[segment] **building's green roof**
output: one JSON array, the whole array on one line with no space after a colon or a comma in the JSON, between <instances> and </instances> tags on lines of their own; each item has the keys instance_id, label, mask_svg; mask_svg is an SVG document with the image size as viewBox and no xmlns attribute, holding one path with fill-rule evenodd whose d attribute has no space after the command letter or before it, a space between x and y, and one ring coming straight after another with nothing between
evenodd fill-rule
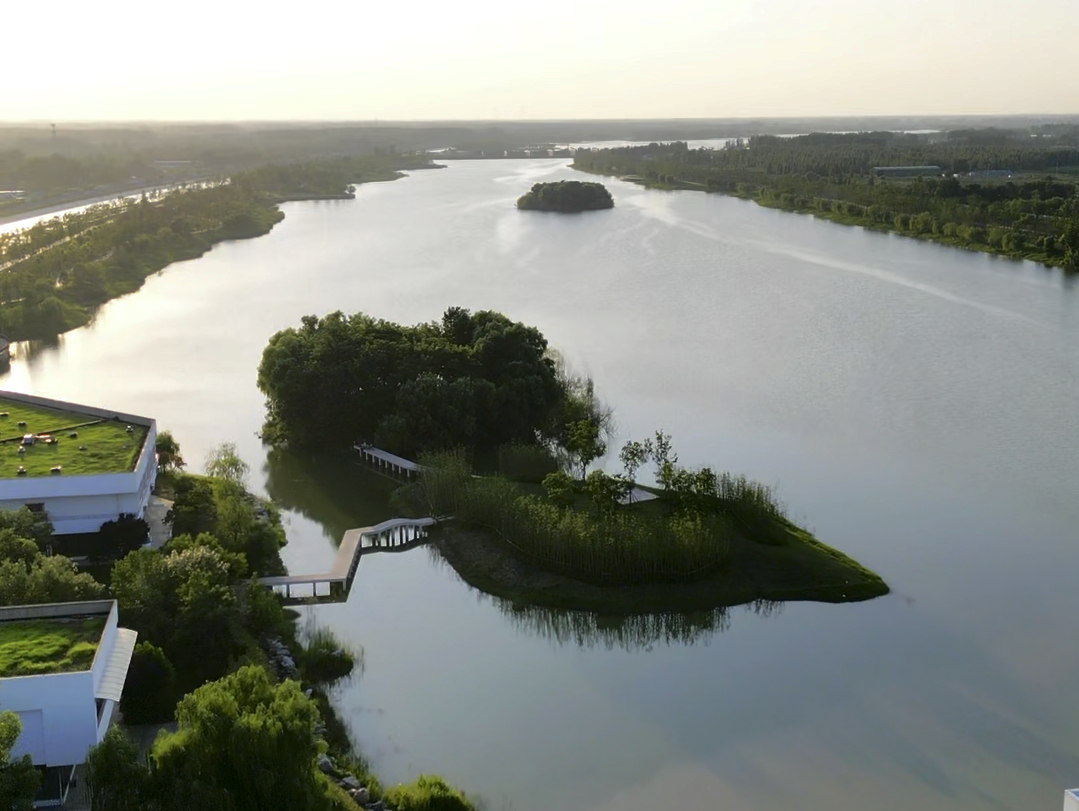
<instances>
[{"instance_id":1,"label":"building's green roof","mask_svg":"<svg viewBox=\"0 0 1079 811\"><path fill-rule=\"evenodd\" d=\"M0 623L0 678L7 677L85 671L91 668L106 623L107 617L103 615L93 617L47 618L6 621Z\"/></svg>"},{"instance_id":2,"label":"building's green roof","mask_svg":"<svg viewBox=\"0 0 1079 811\"><path fill-rule=\"evenodd\" d=\"M52 467L61 466L62 476L102 474L130 472L134 469L148 432L147 425L133 424L129 433L127 423L114 419L110 420L73 410L62 410L27 404L0 396L0 418L0 479L51 476ZM37 440L31 445L22 446L22 437L28 434L41 435L48 434L55 440L52 445ZM18 475L19 466L26 468L24 476Z\"/></svg>"}]
</instances>

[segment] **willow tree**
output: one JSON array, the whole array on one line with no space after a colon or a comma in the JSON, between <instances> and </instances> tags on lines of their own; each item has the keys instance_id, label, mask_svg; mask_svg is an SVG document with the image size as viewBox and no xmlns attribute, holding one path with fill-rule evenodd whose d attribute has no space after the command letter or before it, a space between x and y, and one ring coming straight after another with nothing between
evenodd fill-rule
<instances>
[{"instance_id":1,"label":"willow tree","mask_svg":"<svg viewBox=\"0 0 1079 811\"><path fill-rule=\"evenodd\" d=\"M303 694L297 681L274 684L261 667L247 666L217 681L208 683L186 696L177 707L178 731L157 737L151 753L158 793L164 807L196 811L261 811L268 808L286 808L292 811L321 811L352 802L320 773L315 762L325 747L318 733L320 718L315 702Z\"/></svg>"}]
</instances>

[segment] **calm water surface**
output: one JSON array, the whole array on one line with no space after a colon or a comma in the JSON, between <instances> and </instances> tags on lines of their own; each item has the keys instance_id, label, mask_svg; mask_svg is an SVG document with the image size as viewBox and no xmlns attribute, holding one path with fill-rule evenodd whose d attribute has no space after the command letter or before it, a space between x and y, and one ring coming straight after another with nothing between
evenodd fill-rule
<instances>
[{"instance_id":1,"label":"calm water surface","mask_svg":"<svg viewBox=\"0 0 1079 811\"><path fill-rule=\"evenodd\" d=\"M339 703L373 761L390 782L431 770L489 798L496 809L695 809L1052 809L1066 785L1079 783L1079 645L1075 645L1079 566L1079 298L1056 271L821 222L718 196L650 191L610 180L617 208L576 217L516 212L512 201L534 182L574 176L560 161L462 162L392 183L361 186L355 201L288 204L285 219L267 238L220 245L202 259L175 265L52 347L24 347L4 384L12 388L150 414L175 433L194 468L216 442L233 439L254 466L253 482L287 506L289 567L308 570L329 561L342 529L386 517L385 484L346 461L331 463L264 451L256 435L263 413L254 373L268 335L310 313L361 310L406 323L437 318L448 305L498 309L540 328L615 406L621 438L671 431L683 462L714 464L779 484L793 516L886 577L895 594L858 605L790 604L771 614L734 610L726 626L671 642L647 630L572 632L594 619L515 614L465 585L428 550L365 558L349 603L317 609L319 618L366 649L367 673L340 693Z\"/></svg>"}]
</instances>

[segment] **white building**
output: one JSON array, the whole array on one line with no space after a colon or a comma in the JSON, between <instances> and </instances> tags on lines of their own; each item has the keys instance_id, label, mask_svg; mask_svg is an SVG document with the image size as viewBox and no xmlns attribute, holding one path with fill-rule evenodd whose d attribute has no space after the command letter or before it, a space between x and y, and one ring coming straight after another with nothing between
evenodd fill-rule
<instances>
[{"instance_id":1,"label":"white building","mask_svg":"<svg viewBox=\"0 0 1079 811\"><path fill-rule=\"evenodd\" d=\"M81 424L112 428L121 433L125 431L142 440L133 464L109 464L104 461L89 473L72 475L61 470L51 471L56 475L24 475L19 473L17 463L8 458L21 440L20 429L12 420L0 420L0 509L17 509L25 506L48 513L56 535L97 532L104 523L126 514L142 517L157 476L156 424L153 419L97 408L12 392L0 392L0 416L6 414L5 408L26 407L56 414L54 422L76 420ZM67 431L68 426L50 426L46 428L65 428L55 439L72 448L80 447L76 431ZM39 429L33 425L27 425L32 434Z\"/></svg>"},{"instance_id":2,"label":"white building","mask_svg":"<svg viewBox=\"0 0 1079 811\"><path fill-rule=\"evenodd\" d=\"M61 623L103 623L90 668L65 672L61 668L32 675L0 676L0 709L17 712L22 724L21 735L12 753L12 758L28 754L43 773L43 786L38 805L59 805L66 793L74 767L84 762L88 749L102 739L122 693L137 636L135 631L118 627L117 605L114 600L91 601L0 608L0 630L8 623L39 624L47 631Z\"/></svg>"},{"instance_id":3,"label":"white building","mask_svg":"<svg viewBox=\"0 0 1079 811\"><path fill-rule=\"evenodd\" d=\"M1064 811L1079 811L1079 789L1072 789L1065 792Z\"/></svg>"}]
</instances>

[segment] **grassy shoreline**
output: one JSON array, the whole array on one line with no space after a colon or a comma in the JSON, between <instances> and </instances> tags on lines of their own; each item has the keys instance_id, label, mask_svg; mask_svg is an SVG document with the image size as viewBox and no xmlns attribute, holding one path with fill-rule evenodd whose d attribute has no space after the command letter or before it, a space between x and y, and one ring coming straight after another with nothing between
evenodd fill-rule
<instances>
[{"instance_id":1,"label":"grassy shoreline","mask_svg":"<svg viewBox=\"0 0 1079 811\"><path fill-rule=\"evenodd\" d=\"M792 542L784 546L766 546L742 539L736 543L730 564L722 570L688 583L610 587L593 585L545 571L500 541L493 533L458 523L439 526L432 536L433 545L464 582L488 594L516 603L558 609L624 615L654 612L697 611L744 605L758 601L813 601L835 603L864 601L888 594L890 590L881 578L851 558L817 540L810 533L791 527Z\"/></svg>"}]
</instances>

